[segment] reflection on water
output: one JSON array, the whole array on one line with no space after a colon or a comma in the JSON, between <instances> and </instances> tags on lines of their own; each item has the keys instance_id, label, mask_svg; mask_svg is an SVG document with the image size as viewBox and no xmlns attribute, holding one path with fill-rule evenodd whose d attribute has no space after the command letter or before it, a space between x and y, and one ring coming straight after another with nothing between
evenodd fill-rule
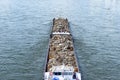
<instances>
[{"instance_id":1,"label":"reflection on water","mask_svg":"<svg viewBox=\"0 0 120 80\"><path fill-rule=\"evenodd\" d=\"M47 53L48 40L49 40L50 27L52 26L52 19L55 17L61 17L68 18L70 22L71 32L72 32L75 43L76 52L79 60L80 69L82 73L83 80L119 80L120 78L119 74L120 74L119 70L120 68L120 58L119 60L120 54L119 55L120 49L120 18L119 20L120 14L119 15L120 9L120 1L118 0L63 0L43 0L0 0L0 80L40 80L43 76L43 70L45 57Z\"/></svg>"}]
</instances>

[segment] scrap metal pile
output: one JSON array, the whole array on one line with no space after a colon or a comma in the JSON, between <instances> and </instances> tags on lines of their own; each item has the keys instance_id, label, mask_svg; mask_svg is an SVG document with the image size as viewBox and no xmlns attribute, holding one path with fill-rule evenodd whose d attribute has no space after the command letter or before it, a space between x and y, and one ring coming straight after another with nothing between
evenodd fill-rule
<instances>
[{"instance_id":1,"label":"scrap metal pile","mask_svg":"<svg viewBox=\"0 0 120 80\"><path fill-rule=\"evenodd\" d=\"M77 71L76 67L77 68L74 52L74 49L72 40L72 36L69 34L70 35L66 34L68 35L64 34L65 35L57 34L53 34L51 37L49 47L49 53L48 57L49 61L48 59L47 69L48 71L52 71L52 67L55 66L59 66L63 65L68 66L73 66L75 71L76 69ZM56 19L58 20L54 20L52 32L70 32L68 28L68 23L66 18L66 20L62 19Z\"/></svg>"},{"instance_id":2,"label":"scrap metal pile","mask_svg":"<svg viewBox=\"0 0 120 80\"><path fill-rule=\"evenodd\" d=\"M68 26L69 26L68 23L67 19L63 20L65 19L59 19L55 20L54 18L53 23L53 30L51 31L56 32L70 32Z\"/></svg>"}]
</instances>

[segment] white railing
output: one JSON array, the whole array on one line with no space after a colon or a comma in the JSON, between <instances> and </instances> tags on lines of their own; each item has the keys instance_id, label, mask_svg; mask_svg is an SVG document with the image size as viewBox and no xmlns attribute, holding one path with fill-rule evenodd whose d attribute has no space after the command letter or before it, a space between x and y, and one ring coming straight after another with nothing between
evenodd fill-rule
<instances>
[{"instance_id":1,"label":"white railing","mask_svg":"<svg viewBox=\"0 0 120 80\"><path fill-rule=\"evenodd\" d=\"M68 32L54 32L51 34L65 34L70 35L70 33Z\"/></svg>"}]
</instances>

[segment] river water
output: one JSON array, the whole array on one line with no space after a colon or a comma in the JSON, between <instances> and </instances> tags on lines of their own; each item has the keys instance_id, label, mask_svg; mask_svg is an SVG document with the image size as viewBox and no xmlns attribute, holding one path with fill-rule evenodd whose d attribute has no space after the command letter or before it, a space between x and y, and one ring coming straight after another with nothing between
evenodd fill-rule
<instances>
[{"instance_id":1,"label":"river water","mask_svg":"<svg viewBox=\"0 0 120 80\"><path fill-rule=\"evenodd\" d=\"M55 17L59 17L68 18L69 22L70 22L71 32L73 36L75 44L75 48L81 72L82 72L82 80L120 80L120 0L0 0L0 80L42 80L43 74L43 69L47 52L48 42L49 40L50 28L52 25L52 19Z\"/></svg>"}]
</instances>

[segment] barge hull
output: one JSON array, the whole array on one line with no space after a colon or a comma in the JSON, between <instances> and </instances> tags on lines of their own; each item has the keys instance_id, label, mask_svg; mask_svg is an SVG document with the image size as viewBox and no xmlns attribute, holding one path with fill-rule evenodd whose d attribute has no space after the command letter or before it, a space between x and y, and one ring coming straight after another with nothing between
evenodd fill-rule
<instances>
[{"instance_id":1,"label":"barge hull","mask_svg":"<svg viewBox=\"0 0 120 80\"><path fill-rule=\"evenodd\" d=\"M77 60L74 48L72 36L70 32L68 20L66 19L59 18L57 19L53 19L53 25L51 30L50 41L49 39L48 54L46 58L46 61L44 75L44 80L66 80L64 79L71 80L81 80L81 73L80 73Z\"/></svg>"}]
</instances>

